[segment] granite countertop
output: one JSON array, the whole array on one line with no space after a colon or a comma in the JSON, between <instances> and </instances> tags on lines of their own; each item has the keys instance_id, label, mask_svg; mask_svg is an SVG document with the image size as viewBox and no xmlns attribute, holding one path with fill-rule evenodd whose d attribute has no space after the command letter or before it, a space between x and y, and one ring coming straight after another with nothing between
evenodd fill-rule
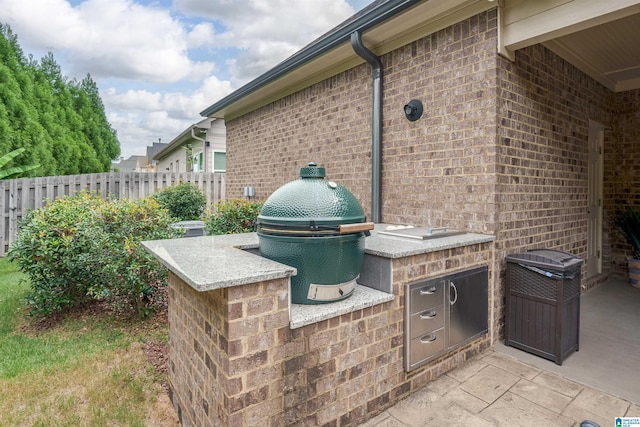
<instances>
[{"instance_id":1,"label":"granite countertop","mask_svg":"<svg viewBox=\"0 0 640 427\"><path fill-rule=\"evenodd\" d=\"M198 291L206 291L292 276L297 274L297 269L262 257L258 255L259 241L256 233L246 233L220 236L204 236L142 242L143 246L165 266L184 281ZM377 224L365 241L367 254L388 258L399 258L458 247L493 241L496 237L487 235L469 233L427 240L415 240L391 236L379 235L378 231L386 229L387 225ZM357 285L352 295L344 300L326 304L312 305L290 304L290 328L297 328L357 310L393 300L394 295L361 285Z\"/></svg>"},{"instance_id":2,"label":"granite countertop","mask_svg":"<svg viewBox=\"0 0 640 427\"><path fill-rule=\"evenodd\" d=\"M256 232L217 236L204 236L142 242L143 246L170 270L198 291L205 291L291 276L297 273L296 268L269 260L247 250L257 250L259 242ZM386 229L387 224L376 224L375 228L365 240L365 253L387 258L399 258L496 240L494 236L481 234L469 233L420 241L398 237L379 235L378 231Z\"/></svg>"},{"instance_id":3,"label":"granite countertop","mask_svg":"<svg viewBox=\"0 0 640 427\"><path fill-rule=\"evenodd\" d=\"M199 291L206 291L292 276L297 273L296 268L261 257L246 250L258 248L258 239L256 233L246 233L217 236L204 236L142 242L143 246L165 266L171 271L195 289Z\"/></svg>"},{"instance_id":4,"label":"granite countertop","mask_svg":"<svg viewBox=\"0 0 640 427\"><path fill-rule=\"evenodd\" d=\"M366 253L386 258L400 258L448 249L482 243L490 242L495 240L495 236L475 233L467 233L424 240L416 240L407 238L382 235L378 233L391 225L387 224L376 224L374 229L366 240Z\"/></svg>"}]
</instances>

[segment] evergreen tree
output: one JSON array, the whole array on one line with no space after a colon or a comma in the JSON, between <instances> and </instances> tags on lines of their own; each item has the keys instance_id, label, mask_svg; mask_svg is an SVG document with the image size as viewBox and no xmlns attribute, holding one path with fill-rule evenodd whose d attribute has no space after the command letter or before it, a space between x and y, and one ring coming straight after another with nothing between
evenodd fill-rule
<instances>
[{"instance_id":1,"label":"evergreen tree","mask_svg":"<svg viewBox=\"0 0 640 427\"><path fill-rule=\"evenodd\" d=\"M17 166L29 164L39 164L47 166L29 173L43 175L53 171L52 158L50 153L43 149L43 139L47 137L39 120L39 112L34 98L33 87L33 69L25 58L18 44L17 39L8 26L0 24L0 55L3 59L0 63L0 79L4 84L0 86L0 153L6 153L21 148L25 148L25 153L12 161L12 166Z\"/></svg>"},{"instance_id":2,"label":"evergreen tree","mask_svg":"<svg viewBox=\"0 0 640 427\"><path fill-rule=\"evenodd\" d=\"M80 82L78 88L78 95L76 98L76 108L83 122L84 127L83 132L87 136L89 144L93 147L99 163L108 170L111 165L111 160L116 158L120 153L120 147L116 136L116 132L107 120L104 110L104 106L100 97L98 87L89 74Z\"/></svg>"},{"instance_id":3,"label":"evergreen tree","mask_svg":"<svg viewBox=\"0 0 640 427\"><path fill-rule=\"evenodd\" d=\"M13 160L12 166L40 164L40 168L26 172L32 176L61 175L109 171L112 161L121 153L116 133L107 120L97 86L89 75L80 82L63 77L60 67L50 52L38 62L31 57L26 60L15 36L8 25L0 23L0 83L0 133L0 153L6 153L24 147L24 153Z\"/></svg>"}]
</instances>

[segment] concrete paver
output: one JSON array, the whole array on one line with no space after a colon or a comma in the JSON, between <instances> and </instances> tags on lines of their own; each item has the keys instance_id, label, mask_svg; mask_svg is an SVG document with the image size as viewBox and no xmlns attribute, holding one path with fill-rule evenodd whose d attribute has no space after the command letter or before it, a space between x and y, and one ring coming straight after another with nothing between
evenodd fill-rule
<instances>
[{"instance_id":1,"label":"concrete paver","mask_svg":"<svg viewBox=\"0 0 640 427\"><path fill-rule=\"evenodd\" d=\"M483 361L494 366L496 366L513 374L526 379L531 380L540 374L541 370L521 362L509 356L493 351L491 351L482 358Z\"/></svg>"},{"instance_id":2,"label":"concrete paver","mask_svg":"<svg viewBox=\"0 0 640 427\"><path fill-rule=\"evenodd\" d=\"M604 393L589 387L584 387L580 394L576 397L572 403L574 406L583 410L588 410L605 419L612 420L619 416L626 413L629 408L630 403L616 397Z\"/></svg>"},{"instance_id":3,"label":"concrete paver","mask_svg":"<svg viewBox=\"0 0 640 427\"><path fill-rule=\"evenodd\" d=\"M455 388L448 393L444 396L444 400L457 404L461 407L475 414L477 414L487 407L487 403L480 399L470 394L459 388Z\"/></svg>"},{"instance_id":4,"label":"concrete paver","mask_svg":"<svg viewBox=\"0 0 640 427\"><path fill-rule=\"evenodd\" d=\"M506 371L492 365L489 365L461 384L460 388L465 391L490 404L494 402L515 384L519 381L519 377Z\"/></svg>"},{"instance_id":5,"label":"concrete paver","mask_svg":"<svg viewBox=\"0 0 640 427\"><path fill-rule=\"evenodd\" d=\"M497 426L540 427L540 426L551 427L570 427L574 424L572 420L532 402L511 392L508 392L480 414L491 421Z\"/></svg>"},{"instance_id":6,"label":"concrete paver","mask_svg":"<svg viewBox=\"0 0 640 427\"><path fill-rule=\"evenodd\" d=\"M530 401L535 404L559 414L571 403L571 398L546 387L525 379L521 379L509 390L513 393Z\"/></svg>"},{"instance_id":7,"label":"concrete paver","mask_svg":"<svg viewBox=\"0 0 640 427\"><path fill-rule=\"evenodd\" d=\"M545 371L543 371L533 379L532 382L546 387L559 393L572 398L577 396L584 387L579 384Z\"/></svg>"},{"instance_id":8,"label":"concrete paver","mask_svg":"<svg viewBox=\"0 0 640 427\"><path fill-rule=\"evenodd\" d=\"M579 427L581 422L587 420L594 421L602 427L613 426L615 417L640 417L640 406L523 363L506 354L491 350L477 356L464 365L446 374L364 424L360 427L425 427L451 425L463 425L485 427L495 426L540 427Z\"/></svg>"},{"instance_id":9,"label":"concrete paver","mask_svg":"<svg viewBox=\"0 0 640 427\"><path fill-rule=\"evenodd\" d=\"M632 404L629 409L625 415L627 417L640 417L640 406L638 405Z\"/></svg>"}]
</instances>

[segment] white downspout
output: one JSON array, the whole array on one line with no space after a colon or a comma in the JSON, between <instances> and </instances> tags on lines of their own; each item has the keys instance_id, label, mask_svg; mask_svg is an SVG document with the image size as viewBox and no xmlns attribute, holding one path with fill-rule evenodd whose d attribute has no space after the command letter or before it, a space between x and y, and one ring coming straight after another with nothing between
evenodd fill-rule
<instances>
[{"instance_id":1,"label":"white downspout","mask_svg":"<svg viewBox=\"0 0 640 427\"><path fill-rule=\"evenodd\" d=\"M191 128L191 134L192 138L198 140L202 142L203 150L203 172L207 172L207 155L206 138L207 132L206 128L204 131L205 133L205 137L204 139L196 136L195 133L195 126Z\"/></svg>"}]
</instances>

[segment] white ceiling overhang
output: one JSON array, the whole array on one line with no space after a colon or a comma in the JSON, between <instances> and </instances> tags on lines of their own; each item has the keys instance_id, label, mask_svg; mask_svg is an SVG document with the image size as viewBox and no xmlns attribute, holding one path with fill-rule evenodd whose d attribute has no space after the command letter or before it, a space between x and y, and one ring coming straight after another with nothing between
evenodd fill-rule
<instances>
[{"instance_id":1,"label":"white ceiling overhang","mask_svg":"<svg viewBox=\"0 0 640 427\"><path fill-rule=\"evenodd\" d=\"M640 88L640 0L548 0L542 1L506 0L501 2L499 48L505 56L512 58L515 50L528 46L541 43L611 90L617 92Z\"/></svg>"}]
</instances>

